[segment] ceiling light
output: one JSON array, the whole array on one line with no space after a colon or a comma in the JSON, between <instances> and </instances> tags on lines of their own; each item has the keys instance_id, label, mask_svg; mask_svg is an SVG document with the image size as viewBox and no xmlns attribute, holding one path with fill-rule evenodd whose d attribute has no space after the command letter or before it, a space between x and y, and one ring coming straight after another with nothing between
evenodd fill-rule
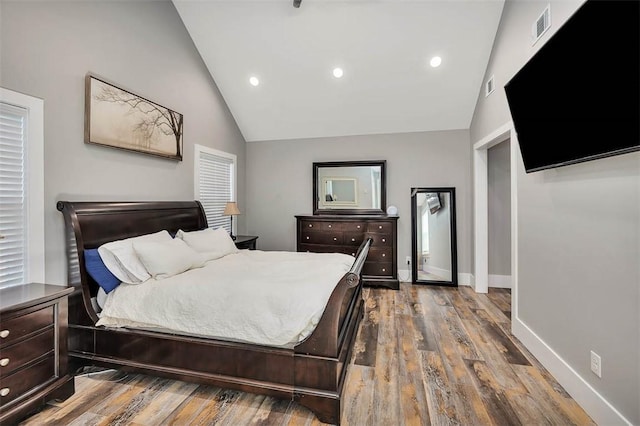
<instances>
[{"instance_id":1,"label":"ceiling light","mask_svg":"<svg viewBox=\"0 0 640 426\"><path fill-rule=\"evenodd\" d=\"M433 56L430 61L430 65L435 68L436 67L437 67L440 65L442 61L441 57L437 56Z\"/></svg>"},{"instance_id":2,"label":"ceiling light","mask_svg":"<svg viewBox=\"0 0 640 426\"><path fill-rule=\"evenodd\" d=\"M250 84L254 86L258 86L259 84L260 83L258 78L254 76L251 76L249 80Z\"/></svg>"},{"instance_id":3,"label":"ceiling light","mask_svg":"<svg viewBox=\"0 0 640 426\"><path fill-rule=\"evenodd\" d=\"M338 67L333 69L333 74L335 78L341 78L343 75L343 69Z\"/></svg>"}]
</instances>

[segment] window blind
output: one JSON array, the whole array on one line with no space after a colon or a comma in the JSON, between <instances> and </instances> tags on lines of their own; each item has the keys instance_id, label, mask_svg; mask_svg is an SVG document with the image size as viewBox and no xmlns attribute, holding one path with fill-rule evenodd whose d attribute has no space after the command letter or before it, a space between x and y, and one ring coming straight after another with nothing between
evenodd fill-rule
<instances>
[{"instance_id":1,"label":"window blind","mask_svg":"<svg viewBox=\"0 0 640 426\"><path fill-rule=\"evenodd\" d=\"M198 200L202 203L207 219L209 227L216 229L222 226L227 232L231 232L231 216L223 216L226 203L233 199L234 169L235 163L233 158L228 157L201 150L199 150L198 159L198 176L196 177L198 185L197 196Z\"/></svg>"},{"instance_id":2,"label":"window blind","mask_svg":"<svg viewBox=\"0 0 640 426\"><path fill-rule=\"evenodd\" d=\"M27 114L27 110L0 102L0 287L21 284L25 282L27 255L27 212L25 174L25 146Z\"/></svg>"}]
</instances>

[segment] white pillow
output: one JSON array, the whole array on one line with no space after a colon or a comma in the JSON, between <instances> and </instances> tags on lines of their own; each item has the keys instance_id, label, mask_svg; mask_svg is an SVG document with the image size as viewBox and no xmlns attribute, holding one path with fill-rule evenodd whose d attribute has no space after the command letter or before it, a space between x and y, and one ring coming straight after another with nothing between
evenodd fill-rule
<instances>
[{"instance_id":1,"label":"white pillow","mask_svg":"<svg viewBox=\"0 0 640 426\"><path fill-rule=\"evenodd\" d=\"M133 246L133 242L152 241L163 241L172 240L171 235L165 230L156 233L110 242L102 245L98 248L98 252L106 267L121 281L130 284L138 284L147 280L151 277L144 266L140 261L134 251Z\"/></svg>"},{"instance_id":2,"label":"white pillow","mask_svg":"<svg viewBox=\"0 0 640 426\"><path fill-rule=\"evenodd\" d=\"M156 279L164 279L178 274L193 268L204 266L204 260L203 255L190 248L185 242L180 239L171 239L173 240L159 242L149 241L134 242L133 247L139 258L150 274Z\"/></svg>"},{"instance_id":3,"label":"white pillow","mask_svg":"<svg viewBox=\"0 0 640 426\"><path fill-rule=\"evenodd\" d=\"M219 228L214 231L211 227L200 231L185 232L181 230L177 232L176 237L181 239L190 247L196 251L205 255L208 260L216 259L230 254L239 252L234 242L224 228Z\"/></svg>"}]
</instances>

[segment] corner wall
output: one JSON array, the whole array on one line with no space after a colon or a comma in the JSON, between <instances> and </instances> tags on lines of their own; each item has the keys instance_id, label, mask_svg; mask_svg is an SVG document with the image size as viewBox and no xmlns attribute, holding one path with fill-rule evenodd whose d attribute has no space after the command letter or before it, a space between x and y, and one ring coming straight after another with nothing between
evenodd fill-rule
<instances>
[{"instance_id":1,"label":"corner wall","mask_svg":"<svg viewBox=\"0 0 640 426\"><path fill-rule=\"evenodd\" d=\"M518 318L513 318L514 333L552 373L565 388L599 424L640 424L640 277L640 152L632 153L534 173L526 174L518 150L516 150L517 195L518 244L516 249L517 297ZM531 46L530 27L549 2L507 0L485 78L495 74L496 91L487 98L480 94L470 130L472 143L479 140L511 119L502 87L551 36L584 1L580 0L551 0L551 28L535 46ZM602 379L590 372L590 350L602 356Z\"/></svg>"},{"instance_id":2,"label":"corner wall","mask_svg":"<svg viewBox=\"0 0 640 426\"><path fill-rule=\"evenodd\" d=\"M99 0L81 2L0 1L0 37L2 44L0 71L0 86L44 99L45 117L45 225L46 281L53 284L66 284L66 266L63 217L55 208L57 200L117 201L136 200L193 200L193 160L195 143L234 153L238 158L238 188L240 209L244 209L245 142L223 99L194 46L171 1L120 2ZM89 71L184 115L184 134L183 161L179 162L84 143L84 76ZM239 229L244 229L244 218L240 216Z\"/></svg>"}]
</instances>

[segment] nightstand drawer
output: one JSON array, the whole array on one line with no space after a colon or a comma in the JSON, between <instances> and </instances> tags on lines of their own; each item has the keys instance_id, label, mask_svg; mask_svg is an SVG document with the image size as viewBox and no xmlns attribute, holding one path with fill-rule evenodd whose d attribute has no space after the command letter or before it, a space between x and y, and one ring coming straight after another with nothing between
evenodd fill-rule
<instances>
[{"instance_id":1,"label":"nightstand drawer","mask_svg":"<svg viewBox=\"0 0 640 426\"><path fill-rule=\"evenodd\" d=\"M53 351L55 346L55 335L53 325L49 329L30 338L16 343L0 350L0 377L6 377L21 367L40 357L48 352Z\"/></svg>"},{"instance_id":2,"label":"nightstand drawer","mask_svg":"<svg viewBox=\"0 0 640 426\"><path fill-rule=\"evenodd\" d=\"M18 339L51 325L54 323L54 307L50 306L25 315L16 317L1 322L0 327L0 348L3 348L11 344Z\"/></svg>"},{"instance_id":3,"label":"nightstand drawer","mask_svg":"<svg viewBox=\"0 0 640 426\"><path fill-rule=\"evenodd\" d=\"M362 233L357 233L345 232L344 235L344 244L350 246L359 246L364 240L364 234Z\"/></svg>"},{"instance_id":4,"label":"nightstand drawer","mask_svg":"<svg viewBox=\"0 0 640 426\"><path fill-rule=\"evenodd\" d=\"M34 388L45 384L55 378L55 358L53 352L50 355L31 366L17 371L10 375L0 378L0 406L3 406L24 394Z\"/></svg>"},{"instance_id":5,"label":"nightstand drawer","mask_svg":"<svg viewBox=\"0 0 640 426\"><path fill-rule=\"evenodd\" d=\"M343 223L343 230L348 232L363 233L366 229L366 223L364 222L354 222L348 221Z\"/></svg>"}]
</instances>

